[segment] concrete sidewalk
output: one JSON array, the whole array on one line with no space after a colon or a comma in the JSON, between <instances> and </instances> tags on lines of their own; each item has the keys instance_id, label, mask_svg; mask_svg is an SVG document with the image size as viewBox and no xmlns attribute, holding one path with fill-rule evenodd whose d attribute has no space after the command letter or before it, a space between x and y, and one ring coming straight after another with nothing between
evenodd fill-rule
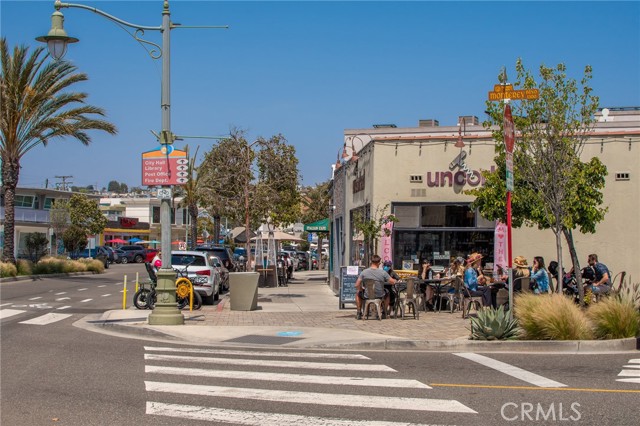
<instances>
[{"instance_id":1,"label":"concrete sidewalk","mask_svg":"<svg viewBox=\"0 0 640 426\"><path fill-rule=\"evenodd\" d=\"M95 317L89 317L75 324L81 327L123 336L202 344L267 346L311 348L332 347L360 349L395 349L505 351L515 350L576 352L581 351L623 351L636 349L636 339L626 339L610 341L556 342L482 342L469 340L469 320L462 319L460 312L420 312L419 319L355 320L356 308L339 309L339 298L331 291L326 283L326 271L298 271L287 287L259 288L258 309L254 311L230 311L229 294L222 295L216 305L203 307L198 311L182 311L185 318L185 326L151 326L147 324L147 316L152 311L143 311L132 308L125 310L114 310Z\"/></svg>"}]
</instances>

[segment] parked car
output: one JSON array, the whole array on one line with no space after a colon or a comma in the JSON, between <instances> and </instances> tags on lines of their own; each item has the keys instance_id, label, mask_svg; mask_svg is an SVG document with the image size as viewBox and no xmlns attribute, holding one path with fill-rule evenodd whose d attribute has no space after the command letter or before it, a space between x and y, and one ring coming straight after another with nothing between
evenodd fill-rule
<instances>
[{"instance_id":1,"label":"parked car","mask_svg":"<svg viewBox=\"0 0 640 426\"><path fill-rule=\"evenodd\" d=\"M298 260L298 266L299 270L307 270L309 269L308 256L306 252L302 251L296 251L296 256Z\"/></svg>"},{"instance_id":2,"label":"parked car","mask_svg":"<svg viewBox=\"0 0 640 426\"><path fill-rule=\"evenodd\" d=\"M144 263L147 255L145 248L139 245L125 245L118 248L126 254L127 261L125 262L123 258L123 263L133 262L138 263Z\"/></svg>"},{"instance_id":3,"label":"parked car","mask_svg":"<svg viewBox=\"0 0 640 426\"><path fill-rule=\"evenodd\" d=\"M148 248L144 250L146 251L145 263L146 262L151 262L159 250L154 248Z\"/></svg>"},{"instance_id":4,"label":"parked car","mask_svg":"<svg viewBox=\"0 0 640 426\"><path fill-rule=\"evenodd\" d=\"M299 262L297 254L297 251L293 250L282 250L282 252L287 253L292 262L293 267L293 271L295 271L299 270Z\"/></svg>"},{"instance_id":5,"label":"parked car","mask_svg":"<svg viewBox=\"0 0 640 426\"><path fill-rule=\"evenodd\" d=\"M216 256L211 256L210 254L209 259L210 263L217 269L220 275L221 281L221 289L225 291L229 290L229 270L225 267L220 259Z\"/></svg>"},{"instance_id":6,"label":"parked car","mask_svg":"<svg viewBox=\"0 0 640 426\"><path fill-rule=\"evenodd\" d=\"M196 251L201 251L209 253L211 255L218 257L224 266L231 272L237 272L236 266L233 260L233 253L230 248L226 246L216 245L210 246L200 246L196 247Z\"/></svg>"},{"instance_id":7,"label":"parked car","mask_svg":"<svg viewBox=\"0 0 640 426\"><path fill-rule=\"evenodd\" d=\"M76 260L82 258L90 258L98 260L102 262L105 269L108 269L110 263L108 259L108 252L99 246L93 249L85 249L74 253L70 253L70 258Z\"/></svg>"},{"instance_id":8,"label":"parked car","mask_svg":"<svg viewBox=\"0 0 640 426\"><path fill-rule=\"evenodd\" d=\"M186 268L187 276L194 286L194 290L198 292L202 298L204 304L211 304L219 298L221 278L219 273L210 260L210 256L206 253L201 251L172 251L171 260L172 268L182 272Z\"/></svg>"}]
</instances>

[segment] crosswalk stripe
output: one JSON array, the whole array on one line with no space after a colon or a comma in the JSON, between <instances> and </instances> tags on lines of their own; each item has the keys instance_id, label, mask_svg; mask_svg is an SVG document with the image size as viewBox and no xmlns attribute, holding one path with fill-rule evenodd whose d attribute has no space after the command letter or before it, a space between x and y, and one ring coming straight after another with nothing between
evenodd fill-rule
<instances>
[{"instance_id":1,"label":"crosswalk stripe","mask_svg":"<svg viewBox=\"0 0 640 426\"><path fill-rule=\"evenodd\" d=\"M80 301L80 303L84 303L94 300L92 299L87 299Z\"/></svg>"},{"instance_id":2,"label":"crosswalk stripe","mask_svg":"<svg viewBox=\"0 0 640 426\"><path fill-rule=\"evenodd\" d=\"M103 294L102 297L106 297L112 295L110 294Z\"/></svg>"},{"instance_id":3,"label":"crosswalk stripe","mask_svg":"<svg viewBox=\"0 0 640 426\"><path fill-rule=\"evenodd\" d=\"M55 293L55 295L60 295L67 294L67 292L58 292L60 293Z\"/></svg>"},{"instance_id":4,"label":"crosswalk stripe","mask_svg":"<svg viewBox=\"0 0 640 426\"><path fill-rule=\"evenodd\" d=\"M68 306L62 306L55 309L59 310L63 310L67 309L71 307L70 305L66 305Z\"/></svg>"},{"instance_id":5,"label":"crosswalk stripe","mask_svg":"<svg viewBox=\"0 0 640 426\"><path fill-rule=\"evenodd\" d=\"M540 387L548 387L552 388L559 387L566 387L567 385L563 384L528 371L512 365L481 355L473 353L454 353L454 355L476 362L486 367L491 368L518 379Z\"/></svg>"},{"instance_id":6,"label":"crosswalk stripe","mask_svg":"<svg viewBox=\"0 0 640 426\"><path fill-rule=\"evenodd\" d=\"M146 414L174 417L178 418L253 426L359 426L430 426L403 422L401 423L381 421L363 421L332 418L317 417L289 414L257 412L253 411L244 411L177 404L171 404L148 401L146 405Z\"/></svg>"},{"instance_id":7,"label":"crosswalk stripe","mask_svg":"<svg viewBox=\"0 0 640 426\"><path fill-rule=\"evenodd\" d=\"M56 298L55 301L71 300L70 299L70 297L63 297L59 298Z\"/></svg>"},{"instance_id":8,"label":"crosswalk stripe","mask_svg":"<svg viewBox=\"0 0 640 426\"><path fill-rule=\"evenodd\" d=\"M640 364L636 365L626 365L622 367L624 368L629 368L636 369L640 369Z\"/></svg>"},{"instance_id":9,"label":"crosswalk stripe","mask_svg":"<svg viewBox=\"0 0 640 426\"><path fill-rule=\"evenodd\" d=\"M22 324L39 325L45 325L59 321L67 318L71 316L71 314L48 313L44 315L24 321L19 322Z\"/></svg>"},{"instance_id":10,"label":"crosswalk stripe","mask_svg":"<svg viewBox=\"0 0 640 426\"><path fill-rule=\"evenodd\" d=\"M640 363L640 359L632 359L627 362L631 363Z\"/></svg>"},{"instance_id":11,"label":"crosswalk stripe","mask_svg":"<svg viewBox=\"0 0 640 426\"><path fill-rule=\"evenodd\" d=\"M36 297L34 297L27 299L30 300L37 300L43 298L40 296Z\"/></svg>"},{"instance_id":12,"label":"crosswalk stripe","mask_svg":"<svg viewBox=\"0 0 640 426\"><path fill-rule=\"evenodd\" d=\"M624 368L618 375L618 376L637 377L635 376L640 377L640 370L624 370Z\"/></svg>"},{"instance_id":13,"label":"crosswalk stripe","mask_svg":"<svg viewBox=\"0 0 640 426\"><path fill-rule=\"evenodd\" d=\"M106 286L107 285L99 285L96 287L101 288L102 288Z\"/></svg>"},{"instance_id":14,"label":"crosswalk stripe","mask_svg":"<svg viewBox=\"0 0 640 426\"><path fill-rule=\"evenodd\" d=\"M431 389L431 387L416 380L404 379L388 379L368 377L332 376L310 375L282 373L271 373L261 372L207 369L153 366L145 366L145 373L152 373L204 377L224 378L233 379L300 383L330 385L373 386L377 387L394 388Z\"/></svg>"},{"instance_id":15,"label":"crosswalk stripe","mask_svg":"<svg viewBox=\"0 0 640 426\"><path fill-rule=\"evenodd\" d=\"M0 304L0 307L10 305L13 303L11 302L8 303Z\"/></svg>"},{"instance_id":16,"label":"crosswalk stripe","mask_svg":"<svg viewBox=\"0 0 640 426\"><path fill-rule=\"evenodd\" d=\"M77 289L77 291L84 291L89 289L87 288L79 288L81 289Z\"/></svg>"},{"instance_id":17,"label":"crosswalk stripe","mask_svg":"<svg viewBox=\"0 0 640 426\"><path fill-rule=\"evenodd\" d=\"M340 359L363 360L369 360L370 358L360 354L344 354L322 353L313 352L313 353L276 352L248 351L225 350L215 349L193 348L151 347L153 346L146 346L143 348L147 351L173 352L188 353L214 354L221 355L241 355L267 357L282 357L305 358L323 358Z\"/></svg>"},{"instance_id":18,"label":"crosswalk stripe","mask_svg":"<svg viewBox=\"0 0 640 426\"><path fill-rule=\"evenodd\" d=\"M3 319L26 312L27 311L22 310L12 309L4 309L0 310L0 319Z\"/></svg>"},{"instance_id":19,"label":"crosswalk stripe","mask_svg":"<svg viewBox=\"0 0 640 426\"><path fill-rule=\"evenodd\" d=\"M299 403L320 405L397 410L457 412L462 413L477 413L456 400L416 398L341 394L331 394L307 392L286 391L267 389L255 389L175 383L145 381L145 387L148 392L158 392L246 399L266 401Z\"/></svg>"},{"instance_id":20,"label":"crosswalk stripe","mask_svg":"<svg viewBox=\"0 0 640 426\"><path fill-rule=\"evenodd\" d=\"M385 365L377 364L358 364L324 363L315 362L293 361L265 360L260 360L259 365L264 367L298 368L332 370L363 371L388 372L395 372L397 371ZM152 354L145 354L144 358L148 360L157 361L181 361L218 364L256 366L256 360L206 357L196 357Z\"/></svg>"},{"instance_id":21,"label":"crosswalk stripe","mask_svg":"<svg viewBox=\"0 0 640 426\"><path fill-rule=\"evenodd\" d=\"M640 377L638 378L632 378L620 379L616 379L616 381L621 382L633 383L637 383L640 384Z\"/></svg>"}]
</instances>

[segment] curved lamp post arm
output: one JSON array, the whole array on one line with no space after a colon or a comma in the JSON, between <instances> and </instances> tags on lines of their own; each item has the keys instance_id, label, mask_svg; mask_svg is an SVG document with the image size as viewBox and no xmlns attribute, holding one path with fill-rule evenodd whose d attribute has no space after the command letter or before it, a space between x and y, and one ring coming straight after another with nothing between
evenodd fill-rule
<instances>
[{"instance_id":1,"label":"curved lamp post arm","mask_svg":"<svg viewBox=\"0 0 640 426\"><path fill-rule=\"evenodd\" d=\"M125 26L136 29L141 30L151 30L160 31L163 29L162 26L147 26L130 23L103 11L94 7L81 4L69 3L64 3L59 0L56 0L54 4L55 9L58 11L63 8L76 8L85 9L95 13L104 17L112 21ZM165 10L168 9L168 3L166 0L164 6ZM177 25L172 24L171 27L175 27Z\"/></svg>"}]
</instances>

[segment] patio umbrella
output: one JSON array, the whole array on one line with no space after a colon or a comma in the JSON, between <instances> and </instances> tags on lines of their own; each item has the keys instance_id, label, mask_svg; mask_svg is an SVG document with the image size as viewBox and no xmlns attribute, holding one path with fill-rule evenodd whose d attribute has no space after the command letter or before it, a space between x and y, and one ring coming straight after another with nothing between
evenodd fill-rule
<instances>
[{"instance_id":1,"label":"patio umbrella","mask_svg":"<svg viewBox=\"0 0 640 426\"><path fill-rule=\"evenodd\" d=\"M144 241L141 239L136 237L129 239L129 243L134 244Z\"/></svg>"},{"instance_id":2,"label":"patio umbrella","mask_svg":"<svg viewBox=\"0 0 640 426\"><path fill-rule=\"evenodd\" d=\"M128 242L124 240L119 238L115 238L113 239L104 241L107 243L122 244L124 244Z\"/></svg>"},{"instance_id":3,"label":"patio umbrella","mask_svg":"<svg viewBox=\"0 0 640 426\"><path fill-rule=\"evenodd\" d=\"M150 244L153 244L154 248L155 248L156 245L161 243L161 241L156 240L152 240L147 242Z\"/></svg>"}]
</instances>

